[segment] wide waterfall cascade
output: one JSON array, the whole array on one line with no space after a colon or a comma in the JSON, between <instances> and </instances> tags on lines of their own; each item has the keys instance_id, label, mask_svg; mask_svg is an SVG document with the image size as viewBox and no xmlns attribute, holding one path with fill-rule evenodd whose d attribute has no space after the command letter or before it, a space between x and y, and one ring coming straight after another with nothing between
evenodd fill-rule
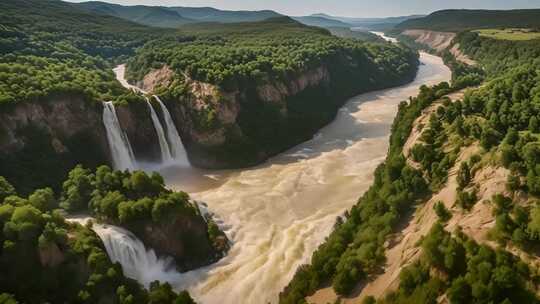
<instances>
[{"instance_id":1,"label":"wide waterfall cascade","mask_svg":"<svg viewBox=\"0 0 540 304\"><path fill-rule=\"evenodd\" d=\"M118 170L134 170L136 167L136 163L133 151L126 133L121 128L116 112L115 108L112 102L104 102L103 122L106 130L107 137L111 152L114 168Z\"/></svg>"},{"instance_id":2,"label":"wide waterfall cascade","mask_svg":"<svg viewBox=\"0 0 540 304\"><path fill-rule=\"evenodd\" d=\"M175 268L172 258L158 258L153 249L147 250L143 243L134 235L130 232L122 228L114 226L108 225L93 224L93 229L103 242L110 259L121 264L125 276L136 280L148 288L151 282L158 280L162 282L174 282L180 280L180 274Z\"/></svg>"},{"instance_id":3,"label":"wide waterfall cascade","mask_svg":"<svg viewBox=\"0 0 540 304\"><path fill-rule=\"evenodd\" d=\"M128 277L136 280L148 288L151 282L158 280L162 282L179 282L181 274L176 269L172 258L158 258L153 249L147 249L142 242L131 232L122 228L115 226L96 223L92 217L82 217L68 217L65 219L69 222L85 225L90 221L94 221L92 224L92 229L99 237L102 241L109 257L113 263L117 262L121 264L124 275Z\"/></svg>"},{"instance_id":4,"label":"wide waterfall cascade","mask_svg":"<svg viewBox=\"0 0 540 304\"><path fill-rule=\"evenodd\" d=\"M172 117L170 113L165 105L157 95L152 96L156 99L160 106L162 111L165 123L168 141L170 145L170 150L174 159L175 163L182 165L188 166L190 165L189 161L187 157L187 153L179 135L178 131L173 121Z\"/></svg>"},{"instance_id":5,"label":"wide waterfall cascade","mask_svg":"<svg viewBox=\"0 0 540 304\"><path fill-rule=\"evenodd\" d=\"M148 107L150 111L152 121L157 135L161 153L161 158L163 163L168 163L172 162L173 158L171 153L171 149L169 148L169 144L166 139L164 130L162 125L157 114L151 104L148 98L145 97Z\"/></svg>"}]
</instances>

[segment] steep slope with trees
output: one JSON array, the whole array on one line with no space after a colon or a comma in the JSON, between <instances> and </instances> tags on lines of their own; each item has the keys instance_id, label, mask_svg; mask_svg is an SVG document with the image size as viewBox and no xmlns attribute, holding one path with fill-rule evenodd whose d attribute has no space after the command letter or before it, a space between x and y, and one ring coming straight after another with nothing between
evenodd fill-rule
<instances>
[{"instance_id":1,"label":"steep slope with trees","mask_svg":"<svg viewBox=\"0 0 540 304\"><path fill-rule=\"evenodd\" d=\"M124 277L121 266L111 262L99 237L88 227L66 222L62 213L58 208L58 201L50 188L37 190L27 197L20 196L4 177L0 177L0 245L0 267L2 275L0 277L0 302L5 303L166 303L191 304L195 303L186 292L175 293L169 284L152 283L148 291L135 281Z\"/></svg>"},{"instance_id":2,"label":"steep slope with trees","mask_svg":"<svg viewBox=\"0 0 540 304\"><path fill-rule=\"evenodd\" d=\"M510 41L485 38L471 31L455 36L463 51L485 69L486 81L482 86L451 98L438 98L447 92L435 90L425 98L426 89L407 106L402 107L395 121L388 158L376 176L374 184L325 242L314 254L310 265L302 267L280 298L283 303L297 303L320 286L331 281L334 291L346 301L353 288L364 303L478 303L485 301L496 303L538 303L538 265L540 258L537 253L537 180L539 76L538 41ZM414 215L401 223L401 231L390 234L397 221L378 221L373 212L385 212L388 219L393 212L403 213L403 207L411 206L414 196L401 194L391 188L401 186L407 168L413 168L424 186L413 188L426 190ZM403 167L389 171L395 160L402 158ZM404 205L387 205L392 202L401 202L401 198L406 198ZM381 275L384 287L374 285ZM402 172L394 178L385 175L392 172ZM375 239L381 247L368 247ZM360 292L367 286L371 292ZM379 263L385 263L384 268L378 269Z\"/></svg>"}]
</instances>

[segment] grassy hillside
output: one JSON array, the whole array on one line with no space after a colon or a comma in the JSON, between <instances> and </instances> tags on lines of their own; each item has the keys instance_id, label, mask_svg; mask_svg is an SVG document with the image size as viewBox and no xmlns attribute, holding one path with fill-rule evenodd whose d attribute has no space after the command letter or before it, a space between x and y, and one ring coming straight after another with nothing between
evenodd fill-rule
<instances>
[{"instance_id":1,"label":"grassy hillside","mask_svg":"<svg viewBox=\"0 0 540 304\"><path fill-rule=\"evenodd\" d=\"M425 17L404 21L396 26L397 29L426 29L438 31L448 31L457 32L470 29L493 28L508 27L531 28L540 28L540 9L529 9L527 10L443 10L435 12Z\"/></svg>"},{"instance_id":2,"label":"grassy hillside","mask_svg":"<svg viewBox=\"0 0 540 304\"><path fill-rule=\"evenodd\" d=\"M510 28L505 29L491 29L475 30L474 32L478 33L483 37L498 39L503 40L512 40L516 41L517 40L522 41L529 40L540 39L540 32L528 29Z\"/></svg>"}]
</instances>

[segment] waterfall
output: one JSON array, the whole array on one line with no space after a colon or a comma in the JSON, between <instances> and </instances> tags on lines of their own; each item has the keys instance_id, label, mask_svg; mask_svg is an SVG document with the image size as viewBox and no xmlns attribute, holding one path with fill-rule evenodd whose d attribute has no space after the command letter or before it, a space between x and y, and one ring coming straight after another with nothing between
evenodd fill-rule
<instances>
[{"instance_id":1,"label":"waterfall","mask_svg":"<svg viewBox=\"0 0 540 304\"><path fill-rule=\"evenodd\" d=\"M167 138L170 145L170 150L174 159L176 163L187 166L189 166L189 162L186 151L180 137L176 127L168 110L164 104L158 96L154 95L153 97L157 100L161 108L163 114L166 127L167 134Z\"/></svg>"},{"instance_id":2,"label":"waterfall","mask_svg":"<svg viewBox=\"0 0 540 304\"><path fill-rule=\"evenodd\" d=\"M161 152L161 158L163 163L170 163L173 159L170 148L164 133L163 127L156 113L149 100L145 96L148 107L150 111L152 121L157 134Z\"/></svg>"},{"instance_id":3,"label":"waterfall","mask_svg":"<svg viewBox=\"0 0 540 304\"><path fill-rule=\"evenodd\" d=\"M119 227L108 225L103 225L94 223L92 228L100 238L104 244L108 255L111 261L121 263L124 275L128 277L136 280L148 288L151 282L158 280L164 282L173 282L178 281L180 277L180 273L176 271L172 258L158 258L153 249L147 250L143 243L134 235L130 232Z\"/></svg>"},{"instance_id":4,"label":"waterfall","mask_svg":"<svg viewBox=\"0 0 540 304\"><path fill-rule=\"evenodd\" d=\"M105 126L107 137L111 152L114 168L117 170L135 170L135 159L133 151L128 138L124 131L121 128L116 112L115 108L112 102L104 102L103 122Z\"/></svg>"},{"instance_id":5,"label":"waterfall","mask_svg":"<svg viewBox=\"0 0 540 304\"><path fill-rule=\"evenodd\" d=\"M158 280L164 282L177 282L180 278L180 273L176 271L174 263L171 258L158 258L152 249L147 250L143 243L133 234L129 231L116 226L99 224L93 218L85 216L73 216L66 217L66 221L83 225L87 225L89 221L93 221L92 225L92 229L99 237L102 241L109 257L113 263L117 262L121 264L125 276L136 280L148 288L151 282Z\"/></svg>"},{"instance_id":6,"label":"waterfall","mask_svg":"<svg viewBox=\"0 0 540 304\"><path fill-rule=\"evenodd\" d=\"M190 165L187 154L176 127L168 110L157 95L152 96L158 101L164 118L164 125L160 122L159 118L148 99L146 99L150 112L152 121L157 134L160 147L162 163L167 164L172 164L188 167ZM128 83L125 77L125 63L113 69L117 79L123 87L143 95L147 94L147 92L139 88ZM134 169L135 160L132 156L131 166L127 166L119 157L115 157L116 152L112 149L116 149L112 143L108 133L109 141L111 148L116 169ZM117 140L123 137L128 144L127 136L119 129L120 135L124 134L123 136L117 136L113 139ZM132 151L130 146L128 151ZM133 156L133 151L130 155Z\"/></svg>"}]
</instances>

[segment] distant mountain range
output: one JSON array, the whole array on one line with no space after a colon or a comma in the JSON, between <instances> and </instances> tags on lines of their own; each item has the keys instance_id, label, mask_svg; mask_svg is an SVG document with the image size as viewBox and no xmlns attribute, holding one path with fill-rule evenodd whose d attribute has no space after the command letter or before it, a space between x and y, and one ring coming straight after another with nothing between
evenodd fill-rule
<instances>
[{"instance_id":1,"label":"distant mountain range","mask_svg":"<svg viewBox=\"0 0 540 304\"><path fill-rule=\"evenodd\" d=\"M314 14L313 17L317 17L322 18L339 21L347 24L351 27L354 27L366 29L374 29L384 27L392 27L405 21L412 19L425 17L425 15L414 15L393 17L377 18L365 18L343 17L335 16L324 14Z\"/></svg>"},{"instance_id":2,"label":"distant mountain range","mask_svg":"<svg viewBox=\"0 0 540 304\"><path fill-rule=\"evenodd\" d=\"M91 2L75 3L71 4L80 9L99 14L113 16L145 25L168 28L176 28L187 24L215 22L220 23L253 22L260 21L271 18L284 16L272 10L252 11L236 11L222 10L209 7L175 7L153 6L135 5L137 6L126 6L97 1L89 1ZM393 27L401 22L414 18L423 17L419 15L384 18L360 18L340 17L323 14L316 14L308 16L299 16L291 17L295 20L306 25L328 28L348 28L355 27L365 30L375 30Z\"/></svg>"},{"instance_id":3,"label":"distant mountain range","mask_svg":"<svg viewBox=\"0 0 540 304\"><path fill-rule=\"evenodd\" d=\"M533 28L540 28L540 9L524 9L520 10L443 10L435 12L423 18L407 20L396 26L396 29L426 29L442 31L451 31L455 32L472 29L506 27Z\"/></svg>"},{"instance_id":4,"label":"distant mountain range","mask_svg":"<svg viewBox=\"0 0 540 304\"><path fill-rule=\"evenodd\" d=\"M283 15L270 10L256 11L229 11L206 7L193 8L191 7L177 7L145 6L141 5L133 6L125 6L103 2L95 1L90 2L76 3L72 4L81 9L100 14L113 16L150 26L173 28L179 27L185 24L207 22L232 23L237 22L255 22Z\"/></svg>"},{"instance_id":5,"label":"distant mountain range","mask_svg":"<svg viewBox=\"0 0 540 304\"><path fill-rule=\"evenodd\" d=\"M299 16L295 17L291 17L295 20L306 25L313 26L315 26L327 28L332 27L341 27L350 28L351 26L350 24L338 20L317 16Z\"/></svg>"}]
</instances>

